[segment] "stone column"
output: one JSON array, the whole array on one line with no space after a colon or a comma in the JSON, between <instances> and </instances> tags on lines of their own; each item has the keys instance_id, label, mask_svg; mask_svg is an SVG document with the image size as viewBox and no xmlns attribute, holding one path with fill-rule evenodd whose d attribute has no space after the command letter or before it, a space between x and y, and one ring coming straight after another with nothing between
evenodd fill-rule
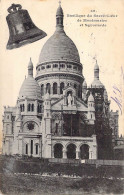
<instances>
[{"instance_id":1,"label":"stone column","mask_svg":"<svg viewBox=\"0 0 124 195\"><path fill-rule=\"evenodd\" d=\"M53 85L51 85L51 93L53 96Z\"/></svg>"},{"instance_id":2,"label":"stone column","mask_svg":"<svg viewBox=\"0 0 124 195\"><path fill-rule=\"evenodd\" d=\"M60 85L58 85L57 92L58 95L60 95Z\"/></svg>"},{"instance_id":3,"label":"stone column","mask_svg":"<svg viewBox=\"0 0 124 195\"><path fill-rule=\"evenodd\" d=\"M5 154L9 155L9 140L7 138L6 140L5 144L6 142L5 149Z\"/></svg>"},{"instance_id":4,"label":"stone column","mask_svg":"<svg viewBox=\"0 0 124 195\"><path fill-rule=\"evenodd\" d=\"M54 147L52 147L51 157L54 158Z\"/></svg>"},{"instance_id":5,"label":"stone column","mask_svg":"<svg viewBox=\"0 0 124 195\"><path fill-rule=\"evenodd\" d=\"M63 150L63 159L67 159L67 151L64 147Z\"/></svg>"},{"instance_id":6,"label":"stone column","mask_svg":"<svg viewBox=\"0 0 124 195\"><path fill-rule=\"evenodd\" d=\"M92 159L97 159L97 146L95 145L93 146Z\"/></svg>"},{"instance_id":7,"label":"stone column","mask_svg":"<svg viewBox=\"0 0 124 195\"><path fill-rule=\"evenodd\" d=\"M89 148L89 159L93 159L93 153L91 148Z\"/></svg>"},{"instance_id":8,"label":"stone column","mask_svg":"<svg viewBox=\"0 0 124 195\"><path fill-rule=\"evenodd\" d=\"M75 96L73 96L73 105L75 105L76 99L75 101Z\"/></svg>"},{"instance_id":9,"label":"stone column","mask_svg":"<svg viewBox=\"0 0 124 195\"><path fill-rule=\"evenodd\" d=\"M34 109L35 114L37 115L37 108L38 102L39 101L35 100Z\"/></svg>"},{"instance_id":10,"label":"stone column","mask_svg":"<svg viewBox=\"0 0 124 195\"><path fill-rule=\"evenodd\" d=\"M22 137L19 137L18 141L19 149L18 151L20 155L22 155ZM23 147L23 152L25 151ZM16 145L16 147L17 147L17 146ZM26 153L23 153L24 154Z\"/></svg>"},{"instance_id":11,"label":"stone column","mask_svg":"<svg viewBox=\"0 0 124 195\"><path fill-rule=\"evenodd\" d=\"M64 105L67 105L67 98L68 97L64 96Z\"/></svg>"},{"instance_id":12,"label":"stone column","mask_svg":"<svg viewBox=\"0 0 124 195\"><path fill-rule=\"evenodd\" d=\"M27 105L27 99L25 99L25 113L26 115L28 110Z\"/></svg>"},{"instance_id":13,"label":"stone column","mask_svg":"<svg viewBox=\"0 0 124 195\"><path fill-rule=\"evenodd\" d=\"M80 152L79 148L76 148L76 159L79 159L79 152Z\"/></svg>"},{"instance_id":14,"label":"stone column","mask_svg":"<svg viewBox=\"0 0 124 195\"><path fill-rule=\"evenodd\" d=\"M46 85L44 83L44 96L46 93Z\"/></svg>"}]
</instances>

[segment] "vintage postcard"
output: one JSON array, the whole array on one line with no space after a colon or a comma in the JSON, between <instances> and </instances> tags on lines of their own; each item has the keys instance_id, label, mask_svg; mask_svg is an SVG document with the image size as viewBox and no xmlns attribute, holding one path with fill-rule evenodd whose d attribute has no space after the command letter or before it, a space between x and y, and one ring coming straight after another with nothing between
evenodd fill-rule
<instances>
[{"instance_id":1,"label":"vintage postcard","mask_svg":"<svg viewBox=\"0 0 124 195\"><path fill-rule=\"evenodd\" d=\"M9 194L15 195L18 194L37 194L58 195L73 194L77 195L82 194L123 194L124 168L124 59L123 55L124 47L124 1L122 0L59 0L1 0L0 5L0 102L0 195Z\"/></svg>"}]
</instances>

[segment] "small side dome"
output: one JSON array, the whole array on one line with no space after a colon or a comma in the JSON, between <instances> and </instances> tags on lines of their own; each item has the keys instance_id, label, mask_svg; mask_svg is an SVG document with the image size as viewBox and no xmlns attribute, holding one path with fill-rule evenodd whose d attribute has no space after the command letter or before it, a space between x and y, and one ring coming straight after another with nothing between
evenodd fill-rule
<instances>
[{"instance_id":1,"label":"small side dome","mask_svg":"<svg viewBox=\"0 0 124 195\"><path fill-rule=\"evenodd\" d=\"M30 98L37 99L41 99L41 96L40 87L37 82L33 77L29 77L25 79L21 87L19 94L19 99L24 99L25 97Z\"/></svg>"},{"instance_id":2,"label":"small side dome","mask_svg":"<svg viewBox=\"0 0 124 195\"><path fill-rule=\"evenodd\" d=\"M91 85L91 88L104 88L104 86L101 82L100 80L95 80L95 78Z\"/></svg>"},{"instance_id":3,"label":"small side dome","mask_svg":"<svg viewBox=\"0 0 124 195\"><path fill-rule=\"evenodd\" d=\"M33 64L30 58L30 61L28 65L28 76L24 81L21 87L19 94L19 99L24 99L25 97L35 99L41 99L41 94L40 87L35 79L34 80L33 73Z\"/></svg>"},{"instance_id":4,"label":"small side dome","mask_svg":"<svg viewBox=\"0 0 124 195\"><path fill-rule=\"evenodd\" d=\"M94 67L94 79L92 83L91 84L91 88L104 88L104 86L99 79L99 67L96 59L96 63Z\"/></svg>"},{"instance_id":5,"label":"small side dome","mask_svg":"<svg viewBox=\"0 0 124 195\"><path fill-rule=\"evenodd\" d=\"M94 102L94 98L92 94L90 93L89 97L88 98L88 102Z\"/></svg>"}]
</instances>

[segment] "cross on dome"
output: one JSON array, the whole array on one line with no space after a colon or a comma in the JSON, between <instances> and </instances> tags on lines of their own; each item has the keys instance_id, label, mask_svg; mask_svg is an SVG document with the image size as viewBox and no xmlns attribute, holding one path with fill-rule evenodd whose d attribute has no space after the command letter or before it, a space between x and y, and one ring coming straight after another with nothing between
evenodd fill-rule
<instances>
[{"instance_id":1,"label":"cross on dome","mask_svg":"<svg viewBox=\"0 0 124 195\"><path fill-rule=\"evenodd\" d=\"M61 0L59 0L59 6L61 6Z\"/></svg>"}]
</instances>

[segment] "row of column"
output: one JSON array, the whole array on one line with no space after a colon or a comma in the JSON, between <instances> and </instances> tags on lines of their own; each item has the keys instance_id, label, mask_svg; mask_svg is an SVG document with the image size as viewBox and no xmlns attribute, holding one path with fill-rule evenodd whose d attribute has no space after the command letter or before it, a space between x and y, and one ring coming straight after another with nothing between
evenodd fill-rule
<instances>
[{"instance_id":1,"label":"row of column","mask_svg":"<svg viewBox=\"0 0 124 195\"><path fill-rule=\"evenodd\" d=\"M41 95L45 95L47 93L47 89L48 90L49 93L50 90L50 94L54 94L52 95L57 94L59 94L57 95L63 94L62 91L67 85L63 85L65 86L61 88L60 85L57 84L57 93L53 93L54 91L53 86L50 85L49 87L51 88L48 89L47 88L45 84L44 86L43 89L41 84ZM81 97L82 93L82 91L81 86L79 89L78 84L76 89L75 87L76 93L76 95ZM80 93L79 91L80 89Z\"/></svg>"},{"instance_id":2,"label":"row of column","mask_svg":"<svg viewBox=\"0 0 124 195\"><path fill-rule=\"evenodd\" d=\"M76 149L76 159L80 159L80 152L82 152L78 149ZM67 150L64 149L63 152L63 159L67 159ZM89 150L89 159L92 159L93 155L92 154L92 150Z\"/></svg>"},{"instance_id":3,"label":"row of column","mask_svg":"<svg viewBox=\"0 0 124 195\"><path fill-rule=\"evenodd\" d=\"M91 148L89 148L89 159L95 159L98 157L95 155L93 155L93 152ZM62 157L63 159L67 159L67 149L63 148L62 153L63 154ZM80 155L81 151L79 148L76 148L76 158L74 159L80 159ZM52 158L56 158L54 156L54 149L52 153Z\"/></svg>"}]
</instances>

